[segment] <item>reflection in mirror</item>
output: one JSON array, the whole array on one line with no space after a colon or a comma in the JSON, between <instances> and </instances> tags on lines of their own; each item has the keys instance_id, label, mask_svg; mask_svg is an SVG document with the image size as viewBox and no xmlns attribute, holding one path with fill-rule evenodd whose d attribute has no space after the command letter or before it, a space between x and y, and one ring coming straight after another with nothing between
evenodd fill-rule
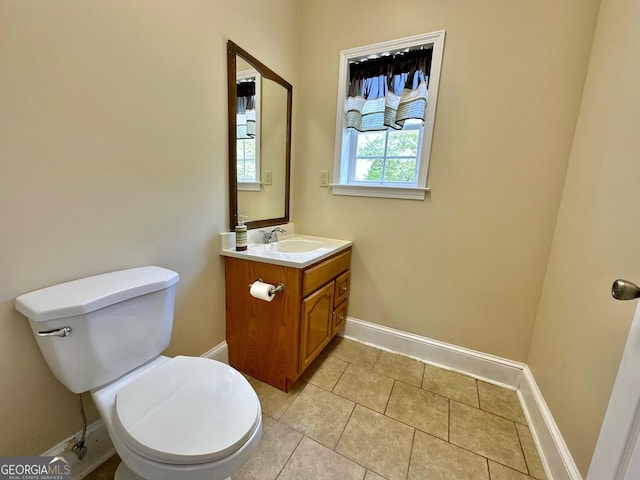
<instances>
[{"instance_id":1,"label":"reflection in mirror","mask_svg":"<svg viewBox=\"0 0 640 480\"><path fill-rule=\"evenodd\" d=\"M236 129L237 173L238 191L247 190L260 190L260 135L261 77L257 71L246 62L238 57L236 65L236 85Z\"/></svg>"},{"instance_id":2,"label":"reflection in mirror","mask_svg":"<svg viewBox=\"0 0 640 480\"><path fill-rule=\"evenodd\" d=\"M228 45L229 146L230 228L234 229L239 214L249 217L247 223L249 229L285 223L289 220L290 148L292 89L291 85L241 48L229 40Z\"/></svg>"}]
</instances>

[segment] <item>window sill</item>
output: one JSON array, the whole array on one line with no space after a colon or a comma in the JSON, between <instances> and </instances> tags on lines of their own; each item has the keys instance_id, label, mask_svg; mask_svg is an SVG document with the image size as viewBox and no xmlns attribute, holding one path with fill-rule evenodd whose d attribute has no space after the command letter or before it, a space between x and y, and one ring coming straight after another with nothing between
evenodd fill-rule
<instances>
[{"instance_id":1,"label":"window sill","mask_svg":"<svg viewBox=\"0 0 640 480\"><path fill-rule=\"evenodd\" d=\"M358 196L401 199L418 200L424 200L427 192L429 192L431 188L413 187L398 187L384 186L356 185L330 184L333 195L337 195Z\"/></svg>"},{"instance_id":2,"label":"window sill","mask_svg":"<svg viewBox=\"0 0 640 480\"><path fill-rule=\"evenodd\" d=\"M260 191L261 189L261 183L259 182L238 182L237 187L238 191Z\"/></svg>"}]
</instances>

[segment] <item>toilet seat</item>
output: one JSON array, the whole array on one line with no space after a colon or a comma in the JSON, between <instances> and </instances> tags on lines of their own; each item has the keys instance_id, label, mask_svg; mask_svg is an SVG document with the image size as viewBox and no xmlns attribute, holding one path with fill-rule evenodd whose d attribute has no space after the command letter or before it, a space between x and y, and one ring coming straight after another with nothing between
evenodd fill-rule
<instances>
[{"instance_id":1,"label":"toilet seat","mask_svg":"<svg viewBox=\"0 0 640 480\"><path fill-rule=\"evenodd\" d=\"M228 456L243 446L259 426L261 421L260 405L254 390L241 374L227 365L207 358L177 356L150 370L123 387L117 392L114 410L114 428L122 440L133 450L145 457L160 462L178 464L191 464L212 462Z\"/></svg>"}]
</instances>

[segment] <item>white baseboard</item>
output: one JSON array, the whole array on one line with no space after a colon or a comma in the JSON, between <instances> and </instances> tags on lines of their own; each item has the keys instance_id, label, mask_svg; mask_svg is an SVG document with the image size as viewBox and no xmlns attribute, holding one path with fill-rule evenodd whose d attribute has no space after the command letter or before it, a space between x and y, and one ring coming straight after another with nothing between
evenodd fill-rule
<instances>
[{"instance_id":1,"label":"white baseboard","mask_svg":"<svg viewBox=\"0 0 640 480\"><path fill-rule=\"evenodd\" d=\"M512 389L518 389L524 364L506 359L438 341L406 332L348 317L342 335L383 349L399 353L445 369L457 371L489 382L502 385Z\"/></svg>"},{"instance_id":2,"label":"white baseboard","mask_svg":"<svg viewBox=\"0 0 640 480\"><path fill-rule=\"evenodd\" d=\"M88 425L84 443L87 447L87 455L81 460L70 450L81 436L81 431L70 437L69 437L40 455L43 456L63 456L67 461L71 463L73 480L80 480L84 478L116 453L108 433L106 427L101 419L100 419ZM200 356L210 358L228 364L228 347L226 341L224 341Z\"/></svg>"},{"instance_id":3,"label":"white baseboard","mask_svg":"<svg viewBox=\"0 0 640 480\"><path fill-rule=\"evenodd\" d=\"M478 379L517 390L535 442L542 455L541 459L548 480L583 480L531 372L526 364L487 354L379 325L348 317L345 326L340 335L383 349L411 357L436 366L466 374Z\"/></svg>"},{"instance_id":4,"label":"white baseboard","mask_svg":"<svg viewBox=\"0 0 640 480\"><path fill-rule=\"evenodd\" d=\"M228 346L225 340L219 344L214 347L210 350L200 356L212 359L228 364Z\"/></svg>"},{"instance_id":5,"label":"white baseboard","mask_svg":"<svg viewBox=\"0 0 640 480\"><path fill-rule=\"evenodd\" d=\"M553 480L583 480L558 427L540 391L529 367L525 365L522 374L522 381L518 392L530 425L535 432L534 438L546 461L545 470L551 472Z\"/></svg>"},{"instance_id":6,"label":"white baseboard","mask_svg":"<svg viewBox=\"0 0 640 480\"><path fill-rule=\"evenodd\" d=\"M87 455L81 460L70 450L81 437L81 431L70 437L69 437L42 454L42 456L63 456L71 465L71 472L74 480L81 480L116 453L105 426L101 419L100 419L88 425L85 440L85 445L87 448Z\"/></svg>"}]
</instances>

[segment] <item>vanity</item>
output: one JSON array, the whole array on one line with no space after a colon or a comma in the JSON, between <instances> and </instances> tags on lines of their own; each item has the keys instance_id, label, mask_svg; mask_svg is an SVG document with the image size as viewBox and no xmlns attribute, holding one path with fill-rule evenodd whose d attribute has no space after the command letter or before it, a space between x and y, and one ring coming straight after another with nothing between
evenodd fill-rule
<instances>
[{"instance_id":1,"label":"vanity","mask_svg":"<svg viewBox=\"0 0 640 480\"><path fill-rule=\"evenodd\" d=\"M229 164L229 227L232 232L240 215L248 216L248 250L236 251L234 233L221 233L220 252L225 258L226 333L230 365L242 372L284 391L288 390L342 327L346 320L350 283L351 242L326 238L296 235L289 221L292 99L292 85L248 52L229 40L227 44ZM250 286L257 281L284 286L270 299L256 298L250 294ZM280 238L271 234L278 227L284 227L288 233Z\"/></svg>"},{"instance_id":2,"label":"vanity","mask_svg":"<svg viewBox=\"0 0 640 480\"><path fill-rule=\"evenodd\" d=\"M220 249L225 259L226 322L226 337L229 355L229 364L238 370L284 391L288 391L294 383L344 325L346 319L350 284L351 242L347 241L304 236L288 236L278 242L269 244L249 244L247 251L239 252L232 247ZM271 301L255 298L250 293L250 284L259 279L274 285L282 284L285 289L274 294ZM298 250L314 247L308 251Z\"/></svg>"}]
</instances>

